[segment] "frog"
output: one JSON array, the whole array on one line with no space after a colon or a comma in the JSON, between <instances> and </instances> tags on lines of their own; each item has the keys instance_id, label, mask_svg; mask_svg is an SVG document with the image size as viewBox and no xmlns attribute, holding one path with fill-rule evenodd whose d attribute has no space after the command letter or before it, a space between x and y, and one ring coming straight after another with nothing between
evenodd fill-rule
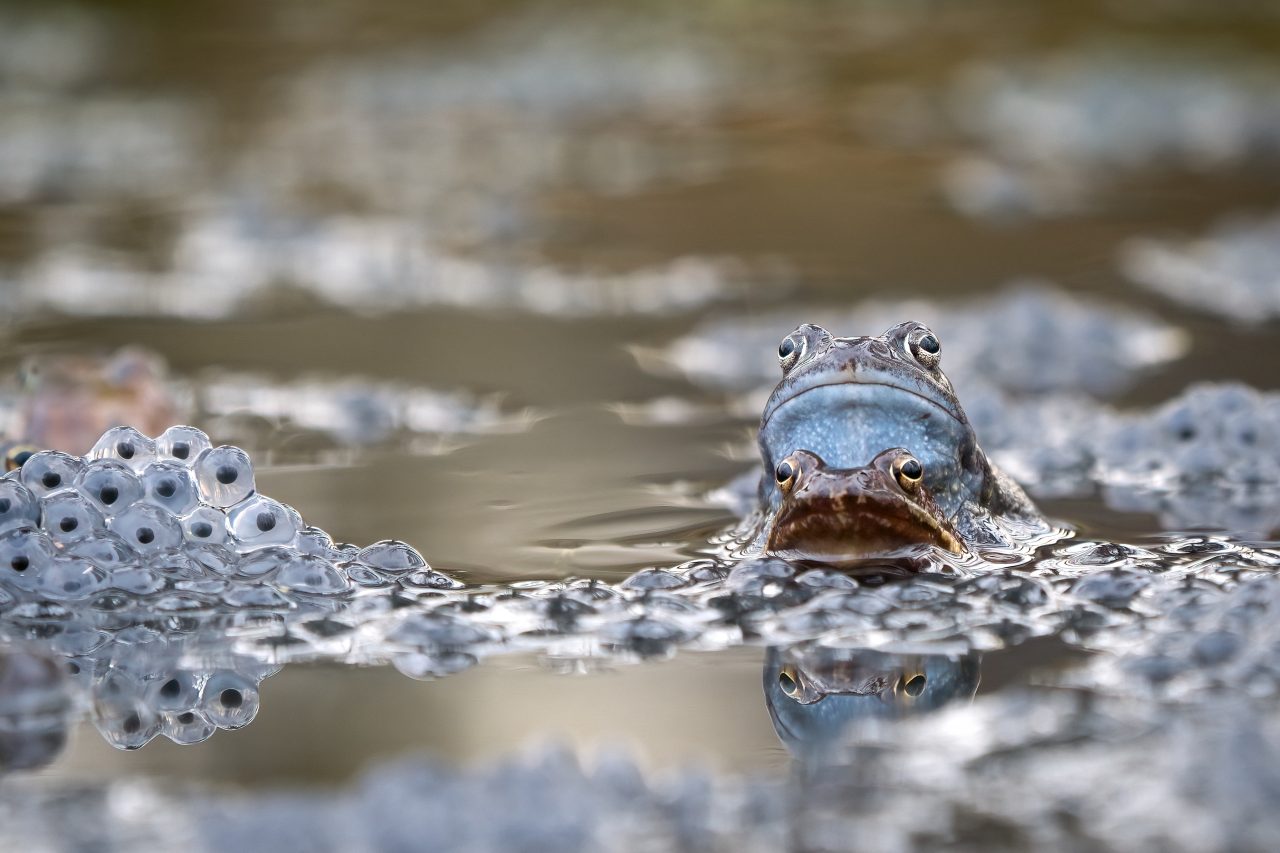
<instances>
[{"instance_id":1,"label":"frog","mask_svg":"<svg viewBox=\"0 0 1280 853\"><path fill-rule=\"evenodd\" d=\"M38 448L55 448L78 453L88 450L103 432L117 425L131 422L149 434L157 434L176 421L185 407L169 381L166 364L159 355L144 349L128 346L106 356L83 353L40 353L27 356L18 369L17 388L0 429L4 432L3 465L7 471L18 467Z\"/></svg>"},{"instance_id":2,"label":"frog","mask_svg":"<svg viewBox=\"0 0 1280 853\"><path fill-rule=\"evenodd\" d=\"M757 490L759 509L765 517L775 515L786 497L775 473L781 461L800 448L841 470L866 466L888 448L902 448L914 456L924 469L924 484L944 518L963 533L985 529L990 517L1047 527L1044 517L1023 489L988 459L942 366L942 341L925 323L907 320L876 336L836 337L820 326L803 323L781 341L778 351L782 377L764 405L758 433L758 449L765 469Z\"/></svg>"},{"instance_id":3,"label":"frog","mask_svg":"<svg viewBox=\"0 0 1280 853\"><path fill-rule=\"evenodd\" d=\"M779 462L773 475L782 499L768 520L763 546L765 553L788 560L837 563L932 546L956 556L969 553L967 547L925 487L925 468L915 456L901 448L892 448L877 454L867 466L847 469L830 468L820 456L807 450L796 450Z\"/></svg>"}]
</instances>

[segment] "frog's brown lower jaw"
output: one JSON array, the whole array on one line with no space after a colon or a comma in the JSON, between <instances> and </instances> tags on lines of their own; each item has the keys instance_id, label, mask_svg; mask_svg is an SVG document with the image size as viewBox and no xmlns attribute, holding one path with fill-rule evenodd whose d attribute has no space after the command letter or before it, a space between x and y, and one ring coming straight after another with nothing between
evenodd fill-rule
<instances>
[{"instance_id":1,"label":"frog's brown lower jaw","mask_svg":"<svg viewBox=\"0 0 1280 853\"><path fill-rule=\"evenodd\" d=\"M771 553L784 558L836 562L897 553L913 547L933 546L953 554L963 554L968 551L958 537L941 525L927 511L906 502L894 505L894 513L884 513L855 502L852 506L846 505L815 511L791 512L785 507L781 509L770 527L766 548Z\"/></svg>"}]
</instances>

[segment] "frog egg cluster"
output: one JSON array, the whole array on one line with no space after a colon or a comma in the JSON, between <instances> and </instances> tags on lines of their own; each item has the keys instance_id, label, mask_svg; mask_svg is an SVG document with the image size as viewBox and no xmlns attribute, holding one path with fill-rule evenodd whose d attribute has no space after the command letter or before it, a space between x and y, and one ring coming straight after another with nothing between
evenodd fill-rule
<instances>
[{"instance_id":1,"label":"frog egg cluster","mask_svg":"<svg viewBox=\"0 0 1280 853\"><path fill-rule=\"evenodd\" d=\"M1133 281L1187 307L1245 324L1261 323L1280 315L1280 290L1276 286L1275 272L1280 261L1280 215L1273 214L1266 218L1253 220L1231 219L1214 226L1209 232L1194 239L1179 241L1136 239L1125 245L1121 259L1122 270Z\"/></svg>"},{"instance_id":2,"label":"frog egg cluster","mask_svg":"<svg viewBox=\"0 0 1280 853\"><path fill-rule=\"evenodd\" d=\"M243 449L213 445L199 429L176 425L154 440L127 426L107 431L84 458L52 450L34 453L23 467L0 479L0 640L45 643L65 659L91 701L95 722L106 739L120 748L137 748L161 733L177 743L201 742L219 728L235 729L251 721L258 708L258 683L268 672L262 655L232 655L226 629L265 625L261 632L277 635L289 624L325 618L359 595L384 590L409 596L458 588L462 584L431 568L413 547L389 540L363 548L336 543L322 530L306 526L296 510L257 492L252 464Z\"/></svg>"},{"instance_id":3,"label":"frog egg cluster","mask_svg":"<svg viewBox=\"0 0 1280 853\"><path fill-rule=\"evenodd\" d=\"M1195 385L1179 396L1147 414L1127 418L1102 441L1096 452L1101 465L1100 480L1122 483L1126 473L1137 480L1155 478L1156 482L1187 482L1227 481L1243 486L1280 482L1280 466L1275 461L1280 450L1280 396L1261 393L1247 386L1231 383Z\"/></svg>"},{"instance_id":4,"label":"frog egg cluster","mask_svg":"<svg viewBox=\"0 0 1280 853\"><path fill-rule=\"evenodd\" d=\"M254 599L242 586L266 584L289 596L346 596L358 587L398 585L447 590L459 584L429 567L417 552L403 543L385 542L363 549L335 544L323 531L306 526L296 510L257 492L252 462L243 450L229 446L213 447L205 434L191 427L175 426L154 440L127 426L105 432L85 459L53 450L34 453L21 468L0 480L0 587L20 596L64 602L90 601L107 592L136 596L194 593L180 584L204 583L199 592L229 600Z\"/></svg>"}]
</instances>

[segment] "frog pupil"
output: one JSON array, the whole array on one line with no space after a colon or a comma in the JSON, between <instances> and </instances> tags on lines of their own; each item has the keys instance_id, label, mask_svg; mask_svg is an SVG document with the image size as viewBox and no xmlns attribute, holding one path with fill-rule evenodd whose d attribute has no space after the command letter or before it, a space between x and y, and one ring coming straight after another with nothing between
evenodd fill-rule
<instances>
[{"instance_id":1,"label":"frog pupil","mask_svg":"<svg viewBox=\"0 0 1280 853\"><path fill-rule=\"evenodd\" d=\"M923 469L921 463L917 460L913 458L902 463L900 470L903 476L910 480L919 480L923 474Z\"/></svg>"},{"instance_id":2,"label":"frog pupil","mask_svg":"<svg viewBox=\"0 0 1280 853\"><path fill-rule=\"evenodd\" d=\"M940 343L935 336L930 334L920 339L918 346L924 351L931 354L937 354L940 350Z\"/></svg>"},{"instance_id":3,"label":"frog pupil","mask_svg":"<svg viewBox=\"0 0 1280 853\"><path fill-rule=\"evenodd\" d=\"M795 351L795 342L788 336L780 345L778 351L779 357L785 359Z\"/></svg>"},{"instance_id":4,"label":"frog pupil","mask_svg":"<svg viewBox=\"0 0 1280 853\"><path fill-rule=\"evenodd\" d=\"M791 479L794 474L794 468L789 462L784 461L778 465L775 473L778 482L783 483Z\"/></svg>"}]
</instances>

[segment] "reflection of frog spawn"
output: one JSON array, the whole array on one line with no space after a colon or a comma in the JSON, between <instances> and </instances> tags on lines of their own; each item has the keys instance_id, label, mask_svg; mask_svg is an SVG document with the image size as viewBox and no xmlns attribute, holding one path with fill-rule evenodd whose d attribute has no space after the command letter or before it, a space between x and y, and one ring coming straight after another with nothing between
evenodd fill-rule
<instances>
[{"instance_id":1,"label":"reflection of frog spawn","mask_svg":"<svg viewBox=\"0 0 1280 853\"><path fill-rule=\"evenodd\" d=\"M249 656L232 654L227 648L217 648L216 634L233 626L235 620L186 617L188 635L175 632L161 633L141 623L116 631L104 645L70 659L70 666L92 695L92 720L107 742L121 749L136 749L161 733L179 745L206 741L218 728L230 730L243 727L253 720L259 708L259 682L279 668Z\"/></svg>"},{"instance_id":2,"label":"reflection of frog spawn","mask_svg":"<svg viewBox=\"0 0 1280 853\"><path fill-rule=\"evenodd\" d=\"M1179 242L1153 239L1135 239L1126 244L1121 255L1121 268L1127 276L1139 284L1189 307L1242 323L1254 324L1280 317L1280 289L1276 285L1275 272L1280 263L1280 214L1259 219L1233 218L1225 220L1197 239Z\"/></svg>"},{"instance_id":3,"label":"reflection of frog spawn","mask_svg":"<svg viewBox=\"0 0 1280 853\"><path fill-rule=\"evenodd\" d=\"M838 747L847 733L863 720L892 719L935 710L959 698L969 699L975 694L979 680L980 656L974 653L962 655L899 655L863 649L838 649L809 644L769 648L763 678L766 704L778 735L790 752L798 756L820 755L831 747Z\"/></svg>"},{"instance_id":4,"label":"reflection of frog spawn","mask_svg":"<svg viewBox=\"0 0 1280 853\"><path fill-rule=\"evenodd\" d=\"M172 427L156 441L123 426L104 434L86 459L42 450L0 481L0 641L42 644L68 659L77 678L90 690L96 723L111 743L128 748L140 746L159 732L182 744L206 739L217 728L236 728L250 722L257 710L257 684L277 659L325 653L333 638L352 629L334 619L360 589L406 594L455 588L461 585L433 569L407 544L386 540L363 549L333 542L321 529L305 527L294 509L257 493L249 458L238 447L211 447L206 435L190 427Z\"/></svg>"},{"instance_id":5,"label":"reflection of frog spawn","mask_svg":"<svg viewBox=\"0 0 1280 853\"><path fill-rule=\"evenodd\" d=\"M0 771L30 769L43 766L51 762L65 745L72 708L72 703L65 676L59 664L51 658L17 650L0 650Z\"/></svg>"}]
</instances>

